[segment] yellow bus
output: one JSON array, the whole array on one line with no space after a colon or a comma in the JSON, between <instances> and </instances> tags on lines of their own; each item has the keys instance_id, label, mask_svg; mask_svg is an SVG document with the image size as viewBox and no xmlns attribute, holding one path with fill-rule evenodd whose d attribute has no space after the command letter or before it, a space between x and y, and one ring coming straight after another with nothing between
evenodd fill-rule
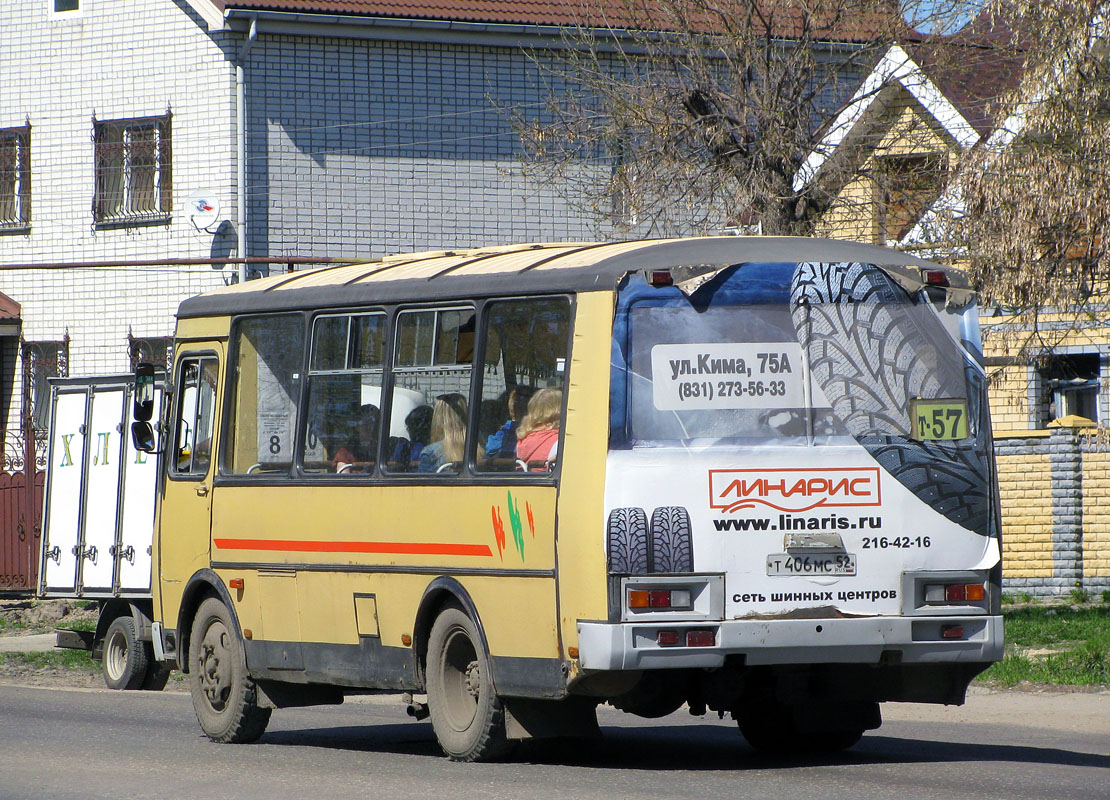
<instances>
[{"instance_id":1,"label":"yellow bus","mask_svg":"<svg viewBox=\"0 0 1110 800\"><path fill-rule=\"evenodd\" d=\"M396 690L416 718L428 715L445 754L458 761L492 758L523 737L595 733L599 702L652 719L679 709L732 714L747 742L760 749L836 750L879 725L881 701L962 703L969 680L1001 656L999 513L974 294L959 273L902 253L848 242L798 238L709 237L592 244L534 244L406 255L252 281L186 300L180 307L166 414L153 561L155 655L186 672L201 729L216 741L251 741L262 735L274 708L342 701L345 693ZM135 443L156 450L146 395L148 371L137 376Z\"/></svg>"}]
</instances>

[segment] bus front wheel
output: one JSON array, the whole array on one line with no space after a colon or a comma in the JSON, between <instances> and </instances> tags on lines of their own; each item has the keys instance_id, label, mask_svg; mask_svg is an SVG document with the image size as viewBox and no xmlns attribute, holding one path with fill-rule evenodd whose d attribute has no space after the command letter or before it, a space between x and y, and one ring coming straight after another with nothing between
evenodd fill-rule
<instances>
[{"instance_id":1,"label":"bus front wheel","mask_svg":"<svg viewBox=\"0 0 1110 800\"><path fill-rule=\"evenodd\" d=\"M456 761L481 761L495 757L508 750L504 722L504 712L491 680L490 659L483 646L475 624L461 609L452 606L443 610L436 619L430 632L426 670L427 695L431 720L437 739L447 756Z\"/></svg>"},{"instance_id":2,"label":"bus front wheel","mask_svg":"<svg viewBox=\"0 0 1110 800\"><path fill-rule=\"evenodd\" d=\"M210 596L201 603L193 623L189 645L189 687L196 715L203 731L212 741L243 743L256 741L265 731L272 709L259 706L256 683L247 674L243 647L228 609L220 600Z\"/></svg>"}]
</instances>

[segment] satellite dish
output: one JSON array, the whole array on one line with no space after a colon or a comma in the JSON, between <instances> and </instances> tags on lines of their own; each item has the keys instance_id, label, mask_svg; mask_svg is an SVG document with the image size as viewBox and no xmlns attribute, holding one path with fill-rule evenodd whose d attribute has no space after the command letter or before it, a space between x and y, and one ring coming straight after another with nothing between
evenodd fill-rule
<instances>
[{"instance_id":1,"label":"satellite dish","mask_svg":"<svg viewBox=\"0 0 1110 800\"><path fill-rule=\"evenodd\" d=\"M215 193L210 191L203 191L190 194L185 202L190 221L199 230L206 230L216 222L220 214L220 205Z\"/></svg>"}]
</instances>

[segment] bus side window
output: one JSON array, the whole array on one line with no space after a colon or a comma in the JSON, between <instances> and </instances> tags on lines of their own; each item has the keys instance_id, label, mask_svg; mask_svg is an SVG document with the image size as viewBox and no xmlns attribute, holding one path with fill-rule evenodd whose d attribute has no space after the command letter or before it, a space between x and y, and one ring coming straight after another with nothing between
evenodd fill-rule
<instances>
[{"instance_id":1,"label":"bus side window","mask_svg":"<svg viewBox=\"0 0 1110 800\"><path fill-rule=\"evenodd\" d=\"M216 358L189 358L182 361L179 383L178 412L175 422L174 447L171 464L171 474L184 476L202 476L207 474L211 453L218 367Z\"/></svg>"},{"instance_id":2,"label":"bus side window","mask_svg":"<svg viewBox=\"0 0 1110 800\"><path fill-rule=\"evenodd\" d=\"M231 410L225 440L223 469L230 474L263 476L290 473L303 357L304 317L299 313L242 318L236 322L232 336L233 380L230 395Z\"/></svg>"},{"instance_id":3,"label":"bus side window","mask_svg":"<svg viewBox=\"0 0 1110 800\"><path fill-rule=\"evenodd\" d=\"M485 355L481 378L481 397L478 423L480 448L476 456L479 472L551 472L556 460L562 422L562 393L565 386L565 367L568 358L569 302L566 297L497 301L487 306L484 329Z\"/></svg>"},{"instance_id":4,"label":"bus side window","mask_svg":"<svg viewBox=\"0 0 1110 800\"><path fill-rule=\"evenodd\" d=\"M386 314L378 313L320 316L314 321L308 375L308 399L303 421L305 427L302 466L307 474L354 475L372 473L377 460L386 322Z\"/></svg>"},{"instance_id":5,"label":"bus side window","mask_svg":"<svg viewBox=\"0 0 1110 800\"><path fill-rule=\"evenodd\" d=\"M384 450L384 469L389 473L459 474L465 453L465 439L469 410L476 316L473 307L404 310L398 313L393 362L393 379L388 436Z\"/></svg>"}]
</instances>

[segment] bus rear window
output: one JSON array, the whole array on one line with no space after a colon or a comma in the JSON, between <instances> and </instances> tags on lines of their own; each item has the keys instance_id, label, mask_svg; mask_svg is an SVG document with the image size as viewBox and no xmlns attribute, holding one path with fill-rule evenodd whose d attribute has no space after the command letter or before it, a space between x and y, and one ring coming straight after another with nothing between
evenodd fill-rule
<instances>
[{"instance_id":1,"label":"bus rear window","mask_svg":"<svg viewBox=\"0 0 1110 800\"><path fill-rule=\"evenodd\" d=\"M855 264L749 264L726 268L687 295L677 287L653 288L634 275L619 294L613 346L612 437L614 445L681 442L706 445L726 441L803 445L844 442L869 437L956 441L974 437L981 421L981 391L969 387L968 371L978 342L973 307L950 310L923 291L913 297L878 267Z\"/></svg>"}]
</instances>

